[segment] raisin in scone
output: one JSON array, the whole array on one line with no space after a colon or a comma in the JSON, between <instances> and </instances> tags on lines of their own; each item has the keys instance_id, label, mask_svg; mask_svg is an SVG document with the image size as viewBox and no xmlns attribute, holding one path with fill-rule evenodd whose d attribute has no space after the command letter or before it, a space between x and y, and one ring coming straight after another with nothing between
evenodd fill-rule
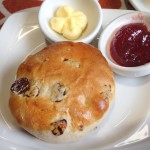
<instances>
[{"instance_id":1,"label":"raisin in scone","mask_svg":"<svg viewBox=\"0 0 150 150\"><path fill-rule=\"evenodd\" d=\"M97 48L87 44L82 43L64 42L58 42L47 47L35 54L28 56L24 62L18 68L16 79L11 87L11 93L9 101L9 106L13 115L21 126L30 133L42 140L52 142L65 142L77 140L88 132L97 127L110 106L113 98L115 89L114 76L105 59Z\"/></svg>"}]
</instances>

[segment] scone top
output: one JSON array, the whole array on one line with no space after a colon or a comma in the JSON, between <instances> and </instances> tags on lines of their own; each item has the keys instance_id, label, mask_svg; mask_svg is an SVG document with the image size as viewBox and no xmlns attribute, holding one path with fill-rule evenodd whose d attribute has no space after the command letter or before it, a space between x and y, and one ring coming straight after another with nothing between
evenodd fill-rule
<instances>
[{"instance_id":1,"label":"scone top","mask_svg":"<svg viewBox=\"0 0 150 150\"><path fill-rule=\"evenodd\" d=\"M87 132L88 132L97 126L104 115L108 110L110 104L112 100L114 93L114 76L105 59L102 55L100 51L96 48L90 45L82 43L64 42L60 42L51 45L45 48L39 52L33 55L28 56L28 57L19 67L17 73L17 77L16 81L12 85L11 90L11 94L9 104L11 110L13 114L21 126L37 137L37 132L46 132L51 133L55 136L64 136L69 139L70 135L77 137L82 135ZM15 90L19 88L17 87L22 87L22 92ZM38 137L40 138L45 140L43 137Z\"/></svg>"}]
</instances>

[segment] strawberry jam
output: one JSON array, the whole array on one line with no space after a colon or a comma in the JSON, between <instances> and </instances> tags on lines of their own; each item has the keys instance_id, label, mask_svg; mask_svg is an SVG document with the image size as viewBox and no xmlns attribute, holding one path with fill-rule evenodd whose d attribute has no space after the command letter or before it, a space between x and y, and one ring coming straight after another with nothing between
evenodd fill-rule
<instances>
[{"instance_id":1,"label":"strawberry jam","mask_svg":"<svg viewBox=\"0 0 150 150\"><path fill-rule=\"evenodd\" d=\"M110 53L115 62L122 66L129 67L139 66L147 63L150 62L150 33L145 25L141 23L132 23L134 24L129 24L124 26L116 33L111 42L110 49Z\"/></svg>"}]
</instances>

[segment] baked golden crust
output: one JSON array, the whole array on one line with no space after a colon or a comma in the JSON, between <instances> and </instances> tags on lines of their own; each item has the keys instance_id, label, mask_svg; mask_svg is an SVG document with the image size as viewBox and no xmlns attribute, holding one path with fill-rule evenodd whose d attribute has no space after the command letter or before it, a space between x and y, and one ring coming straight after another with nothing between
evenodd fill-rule
<instances>
[{"instance_id":1,"label":"baked golden crust","mask_svg":"<svg viewBox=\"0 0 150 150\"><path fill-rule=\"evenodd\" d=\"M42 132L51 131L57 132L54 128L59 128L58 132L59 132L58 136L65 133L65 129L69 128L68 133L82 132L87 128L96 122L102 119L103 115L107 112L110 104L114 95L114 91L115 87L114 82L114 76L105 59L102 55L100 51L96 48L90 45L82 43L64 42L61 42L50 45L39 52L33 55L28 56L26 60L19 66L17 73L17 78L18 82L13 84L11 88L11 94L9 104L11 111L21 126L30 130ZM21 87L21 91L17 91L20 85L16 88L15 86L19 83L20 84L24 83L25 88ZM57 122L63 119L63 121L58 124ZM62 122L65 124L61 130L62 127ZM22 80L27 79L28 81ZM95 128L95 125L92 127Z\"/></svg>"}]
</instances>

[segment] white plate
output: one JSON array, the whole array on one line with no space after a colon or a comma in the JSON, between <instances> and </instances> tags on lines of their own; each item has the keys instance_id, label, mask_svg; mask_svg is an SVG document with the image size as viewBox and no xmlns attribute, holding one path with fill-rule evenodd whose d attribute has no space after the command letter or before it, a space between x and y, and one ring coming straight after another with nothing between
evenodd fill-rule
<instances>
[{"instance_id":1,"label":"white plate","mask_svg":"<svg viewBox=\"0 0 150 150\"><path fill-rule=\"evenodd\" d=\"M0 149L17 150L31 150L35 149L42 150L48 150L52 149L59 150L64 150L68 149L70 150L109 149L128 149L137 150L142 148L149 149L150 143L149 139L150 127L150 96L149 92L150 86L150 76L146 76L141 78L126 78L119 76L115 75L116 85L116 93L115 102L112 107L110 111L100 126L97 130L91 133L79 141L74 143L64 144L52 144L41 141L32 136L20 128L15 121L10 112L8 107L9 91L12 82L13 82L17 68L19 64L25 57L31 53L38 51L46 45L45 40L39 28L37 20L37 12L23 12L21 13L17 13L8 18L8 19L2 28L0 34ZM114 18L115 18L122 14L129 13L125 10L104 10L104 18L103 27ZM97 39L93 43L96 47L98 41Z\"/></svg>"},{"instance_id":2,"label":"white plate","mask_svg":"<svg viewBox=\"0 0 150 150\"><path fill-rule=\"evenodd\" d=\"M150 12L150 0L129 0L133 7L139 11Z\"/></svg>"}]
</instances>

